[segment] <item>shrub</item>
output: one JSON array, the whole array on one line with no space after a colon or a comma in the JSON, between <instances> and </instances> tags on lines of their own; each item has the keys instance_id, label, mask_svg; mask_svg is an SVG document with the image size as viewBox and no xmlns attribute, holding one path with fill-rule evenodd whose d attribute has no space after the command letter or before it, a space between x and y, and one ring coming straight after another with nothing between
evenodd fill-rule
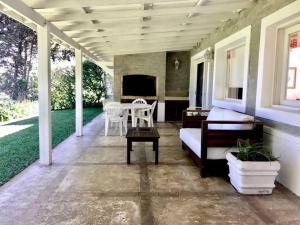
<instances>
[{"instance_id":1,"label":"shrub","mask_svg":"<svg viewBox=\"0 0 300 225\"><path fill-rule=\"evenodd\" d=\"M101 67L100 67L91 61L86 59L83 63L83 86L84 90L83 97L84 105L87 106L99 106L101 102L101 99L106 97L106 90L107 92L106 83L106 74Z\"/></svg>"},{"instance_id":2,"label":"shrub","mask_svg":"<svg viewBox=\"0 0 300 225\"><path fill-rule=\"evenodd\" d=\"M37 114L38 110L38 105L37 101L27 101L19 102L11 100L7 95L1 94L0 95L0 121L3 122L13 119L23 118L24 117Z\"/></svg>"},{"instance_id":3,"label":"shrub","mask_svg":"<svg viewBox=\"0 0 300 225\"><path fill-rule=\"evenodd\" d=\"M52 92L51 101L52 109L54 110L75 108L75 71L74 67L66 67L68 68L59 69L52 74L52 79L51 90ZM106 96L106 73L98 66L92 62L88 60L83 62L83 103L84 107L88 107L101 106L101 99Z\"/></svg>"},{"instance_id":4,"label":"shrub","mask_svg":"<svg viewBox=\"0 0 300 225\"><path fill-rule=\"evenodd\" d=\"M52 74L51 89L51 105L53 110L74 108L75 106L75 76L74 67L70 67L72 68L63 68L59 69Z\"/></svg>"}]
</instances>

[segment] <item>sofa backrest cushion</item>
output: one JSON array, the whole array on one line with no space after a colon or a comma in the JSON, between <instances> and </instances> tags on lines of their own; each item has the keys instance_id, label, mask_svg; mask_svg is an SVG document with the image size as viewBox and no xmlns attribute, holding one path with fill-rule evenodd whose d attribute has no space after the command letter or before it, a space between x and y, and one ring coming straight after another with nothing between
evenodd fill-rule
<instances>
[{"instance_id":1,"label":"sofa backrest cushion","mask_svg":"<svg viewBox=\"0 0 300 225\"><path fill-rule=\"evenodd\" d=\"M254 117L249 115L244 114L230 110L216 107L213 107L211 111L210 111L208 115L207 120L216 121L254 121ZM249 130L253 129L253 125L251 124L209 124L207 129L216 130Z\"/></svg>"}]
</instances>

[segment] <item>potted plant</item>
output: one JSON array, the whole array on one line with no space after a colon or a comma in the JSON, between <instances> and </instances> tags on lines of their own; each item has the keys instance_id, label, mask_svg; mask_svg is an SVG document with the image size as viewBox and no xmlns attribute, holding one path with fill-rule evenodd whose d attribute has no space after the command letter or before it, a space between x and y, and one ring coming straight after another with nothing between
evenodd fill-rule
<instances>
[{"instance_id":1,"label":"potted plant","mask_svg":"<svg viewBox=\"0 0 300 225\"><path fill-rule=\"evenodd\" d=\"M227 153L226 158L228 160L230 181L231 183L239 193L246 194L272 194L273 189L275 186L275 179L278 174L279 168L280 170L280 165L277 158L273 156L272 152L264 147L262 143L257 143L253 144L248 140L238 140L237 143L238 152L234 153Z\"/></svg>"}]
</instances>

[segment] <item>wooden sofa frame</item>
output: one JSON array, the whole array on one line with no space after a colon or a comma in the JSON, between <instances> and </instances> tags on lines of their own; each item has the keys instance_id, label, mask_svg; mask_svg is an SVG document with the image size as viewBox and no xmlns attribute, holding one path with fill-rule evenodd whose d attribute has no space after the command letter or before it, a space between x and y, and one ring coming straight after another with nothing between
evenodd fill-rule
<instances>
[{"instance_id":1,"label":"wooden sofa frame","mask_svg":"<svg viewBox=\"0 0 300 225\"><path fill-rule=\"evenodd\" d=\"M221 166L226 173L228 169L227 162L225 159L219 160L211 160L207 159L207 151L209 147L227 147L229 148L237 145L237 139L249 139L253 143L263 140L263 122L257 120L251 121L206 121L209 110L202 110L184 110L182 114L182 118L183 128L201 128L201 159L182 141L182 146L183 150L187 150L190 155L195 162L200 168L200 173L201 177L207 177L207 170L210 165L213 165L218 167ZM251 130L209 130L208 127L209 124L252 124L254 128ZM187 115L188 112L197 112L199 115L189 116Z\"/></svg>"}]
</instances>

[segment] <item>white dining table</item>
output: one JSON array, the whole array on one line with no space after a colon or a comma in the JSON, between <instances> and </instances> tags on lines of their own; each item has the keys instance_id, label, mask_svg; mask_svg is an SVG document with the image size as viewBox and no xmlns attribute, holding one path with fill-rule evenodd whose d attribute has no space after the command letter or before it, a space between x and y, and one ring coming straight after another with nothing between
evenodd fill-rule
<instances>
[{"instance_id":1,"label":"white dining table","mask_svg":"<svg viewBox=\"0 0 300 225\"><path fill-rule=\"evenodd\" d=\"M137 104L127 103L123 103L121 104L123 109L128 111L131 110L131 113L132 127L136 127L135 120L135 114L137 110L146 109L150 109L151 107L151 105L147 104Z\"/></svg>"}]
</instances>

